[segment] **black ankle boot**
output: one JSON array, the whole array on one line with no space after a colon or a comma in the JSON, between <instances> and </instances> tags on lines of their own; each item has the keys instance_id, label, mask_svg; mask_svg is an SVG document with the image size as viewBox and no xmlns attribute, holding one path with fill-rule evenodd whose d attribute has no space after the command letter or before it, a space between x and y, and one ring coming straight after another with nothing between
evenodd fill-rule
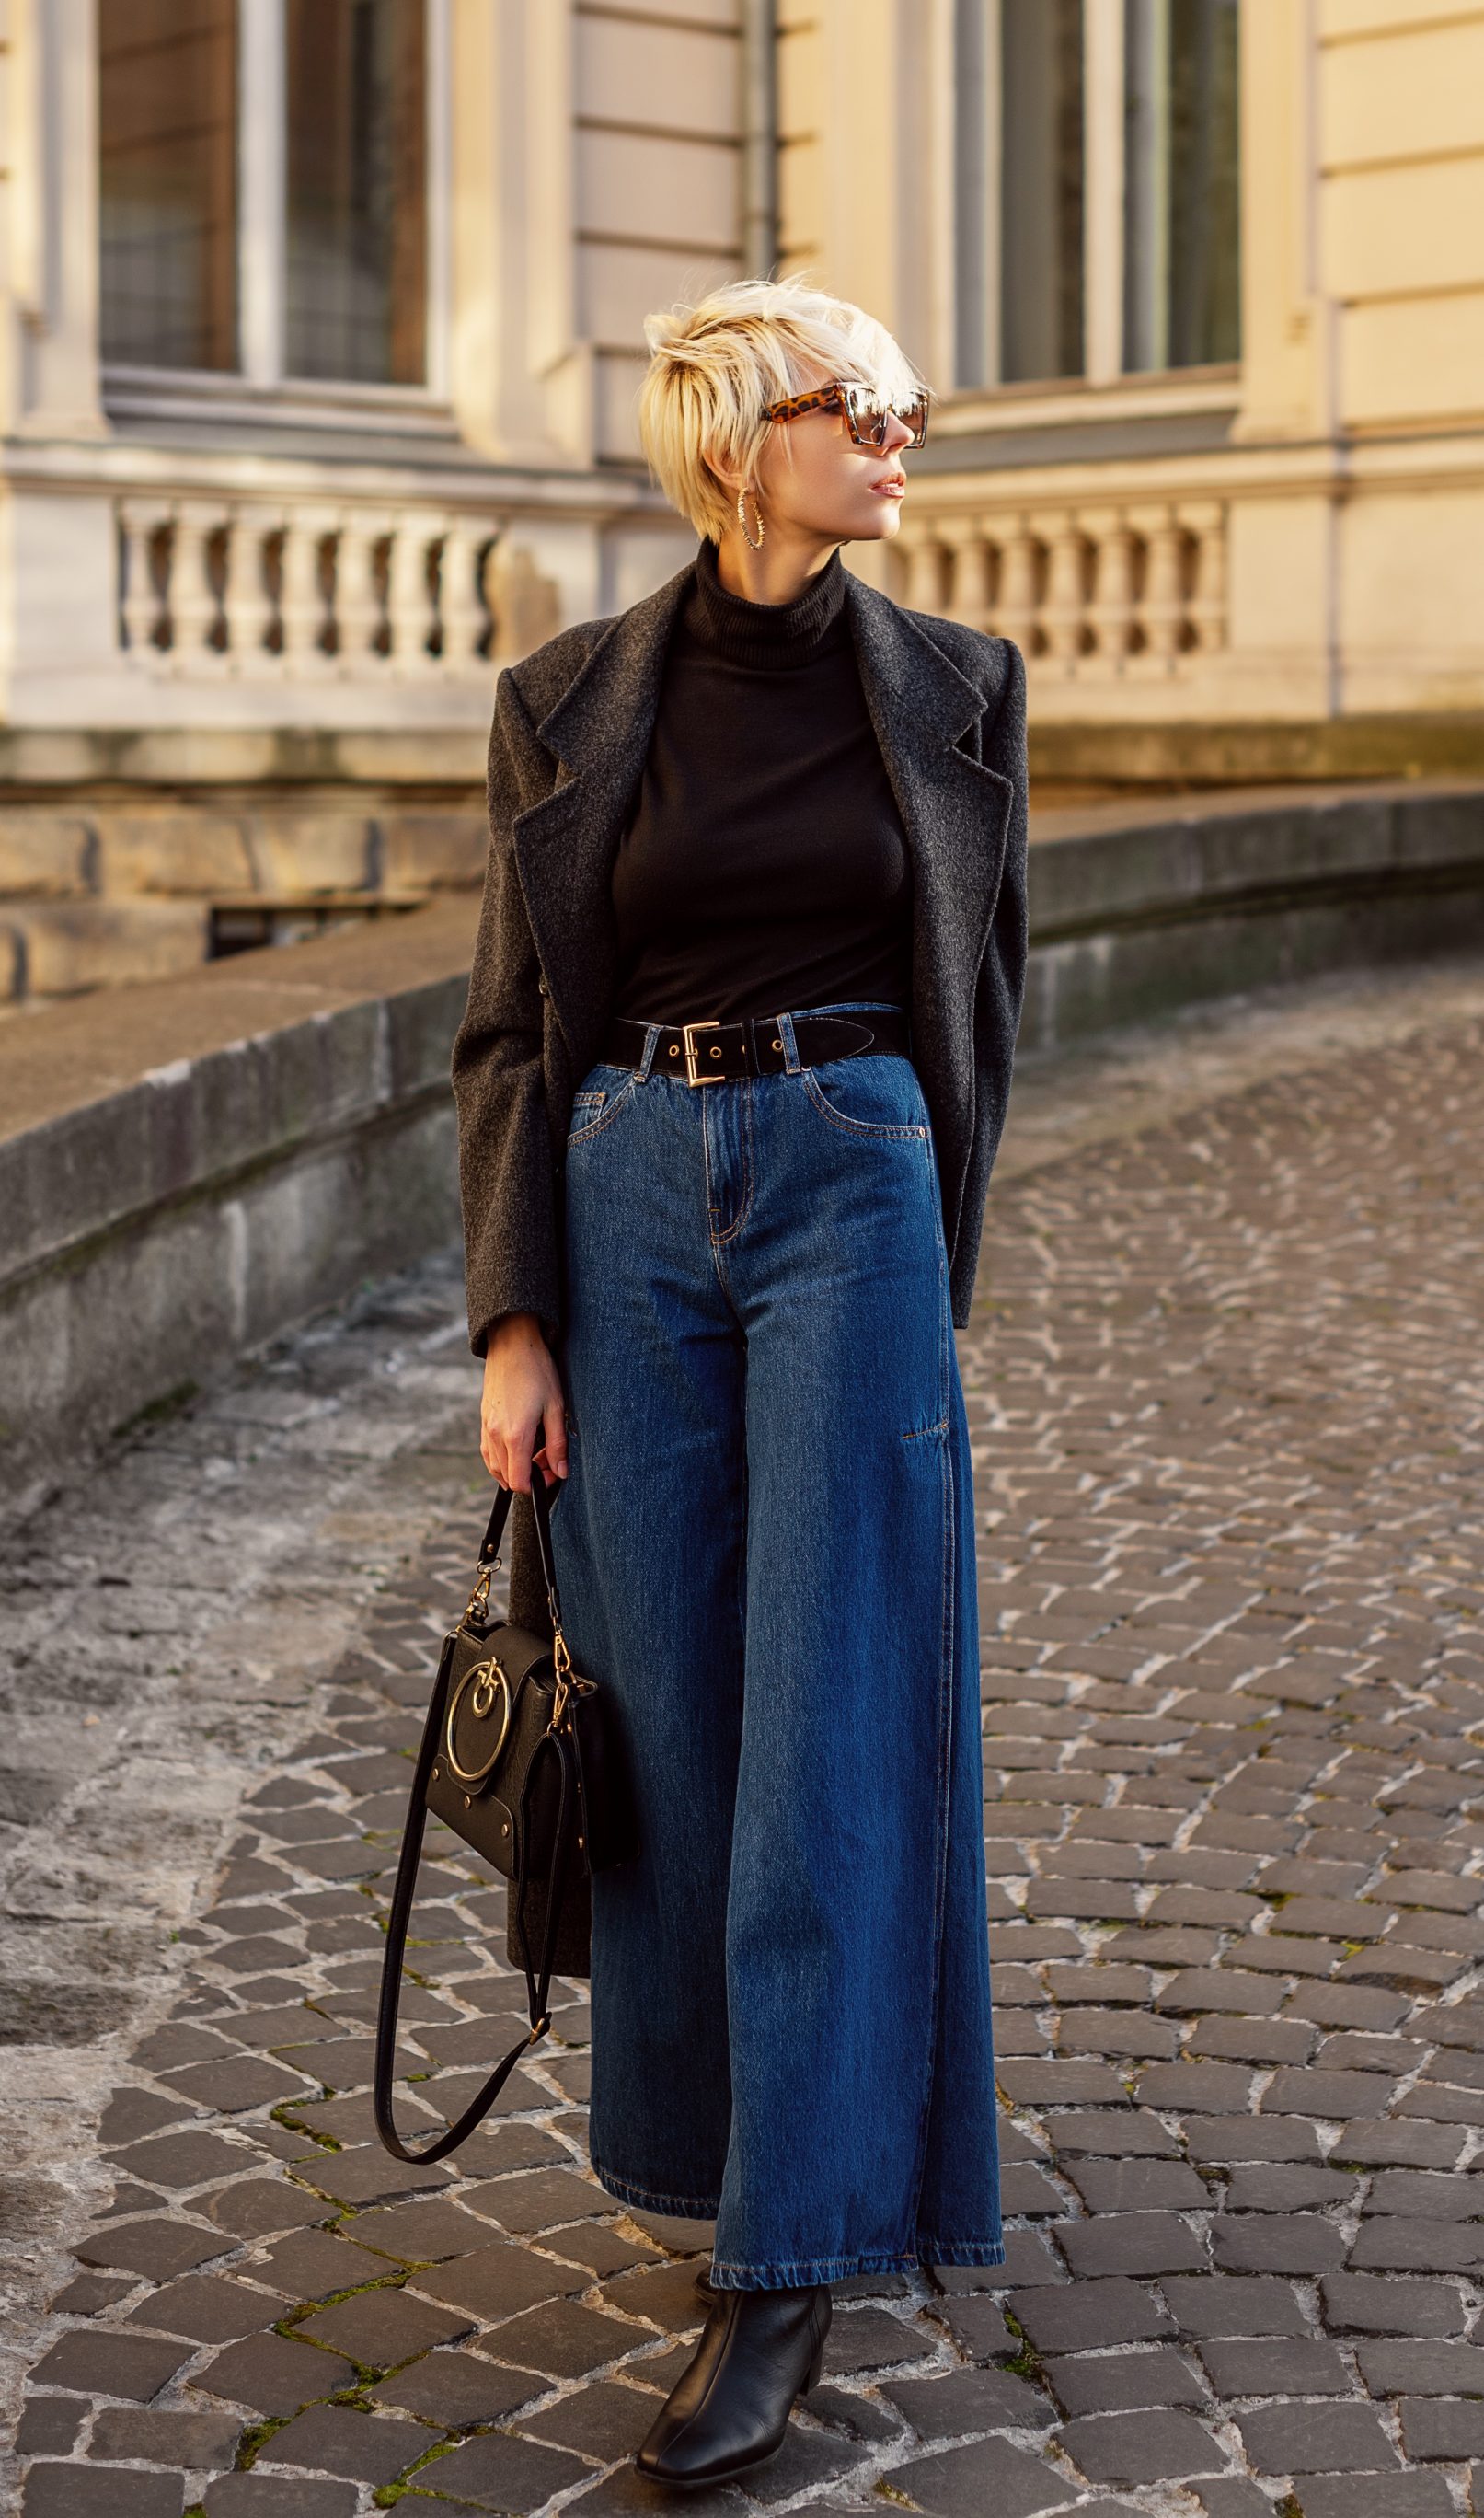
<instances>
[{"instance_id":1,"label":"black ankle boot","mask_svg":"<svg viewBox=\"0 0 1484 2518\"><path fill-rule=\"evenodd\" d=\"M818 2383L832 2308L828 2284L784 2289L715 2290L700 2344L636 2453L637 2468L652 2479L681 2487L724 2482L770 2457L782 2447L794 2399Z\"/></svg>"}]
</instances>

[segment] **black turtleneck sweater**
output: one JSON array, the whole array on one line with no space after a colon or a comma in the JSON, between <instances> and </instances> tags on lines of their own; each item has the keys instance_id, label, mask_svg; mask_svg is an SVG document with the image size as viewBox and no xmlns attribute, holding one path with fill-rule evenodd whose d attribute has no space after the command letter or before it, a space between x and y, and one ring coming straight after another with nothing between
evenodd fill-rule
<instances>
[{"instance_id":1,"label":"black turtleneck sweater","mask_svg":"<svg viewBox=\"0 0 1484 2518\"><path fill-rule=\"evenodd\" d=\"M703 542L667 648L658 711L632 818L619 844L612 880L619 948L615 1013L666 1022L772 1014L859 997L910 1005L911 857L862 689L845 607L845 577L837 548L797 598L782 607L749 602L720 585L714 543Z\"/></svg>"}]
</instances>

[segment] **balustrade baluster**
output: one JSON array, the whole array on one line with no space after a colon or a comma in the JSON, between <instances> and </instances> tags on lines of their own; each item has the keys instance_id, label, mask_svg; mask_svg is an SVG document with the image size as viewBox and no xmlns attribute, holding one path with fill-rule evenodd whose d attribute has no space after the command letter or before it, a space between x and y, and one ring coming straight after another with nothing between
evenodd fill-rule
<instances>
[{"instance_id":1,"label":"balustrade baluster","mask_svg":"<svg viewBox=\"0 0 1484 2518\"><path fill-rule=\"evenodd\" d=\"M951 553L952 569L951 617L981 630L989 630L991 618L991 580L992 546L981 528L972 522L954 520L940 529Z\"/></svg>"},{"instance_id":2,"label":"balustrade baluster","mask_svg":"<svg viewBox=\"0 0 1484 2518\"><path fill-rule=\"evenodd\" d=\"M1033 641L1037 616L1037 577L1038 543L1027 518L1018 516L1003 546L1001 587L997 624L998 632L1019 644L1028 662L1035 651Z\"/></svg>"},{"instance_id":3,"label":"balustrade baluster","mask_svg":"<svg viewBox=\"0 0 1484 2518\"><path fill-rule=\"evenodd\" d=\"M1136 617L1134 583L1135 537L1124 512L1115 511L1103 518L1097 538L1096 592L1088 611L1097 631L1097 653L1112 670L1121 671L1133 651Z\"/></svg>"},{"instance_id":4,"label":"balustrade baluster","mask_svg":"<svg viewBox=\"0 0 1484 2518\"><path fill-rule=\"evenodd\" d=\"M1179 506L1179 523L1196 538L1195 586L1186 606L1186 616L1194 630L1196 650L1203 655L1217 651L1226 641L1227 569L1226 509L1219 501L1201 501Z\"/></svg>"},{"instance_id":5,"label":"balustrade baluster","mask_svg":"<svg viewBox=\"0 0 1484 2518\"><path fill-rule=\"evenodd\" d=\"M378 642L383 626L383 605L378 574L378 551L389 531L387 520L364 512L352 511L342 521L338 543L336 575L337 592L338 655L341 672L358 673L378 666L383 660Z\"/></svg>"},{"instance_id":6,"label":"balustrade baluster","mask_svg":"<svg viewBox=\"0 0 1484 2518\"><path fill-rule=\"evenodd\" d=\"M1085 593L1084 570L1085 539L1080 518L1073 510L1059 510L1050 519L1047 595L1043 611L1049 653L1066 676L1074 675L1082 650Z\"/></svg>"},{"instance_id":7,"label":"balustrade baluster","mask_svg":"<svg viewBox=\"0 0 1484 2518\"><path fill-rule=\"evenodd\" d=\"M488 535L477 520L466 517L449 517L445 528L440 582L440 609L443 628L442 666L446 673L465 673L480 667L479 644L488 625L477 576L480 551Z\"/></svg>"},{"instance_id":8,"label":"balustrade baluster","mask_svg":"<svg viewBox=\"0 0 1484 2518\"><path fill-rule=\"evenodd\" d=\"M898 540L906 564L906 604L910 608L935 613L943 612L943 570L945 547L939 537L935 519L934 524L899 534Z\"/></svg>"},{"instance_id":9,"label":"balustrade baluster","mask_svg":"<svg viewBox=\"0 0 1484 2518\"><path fill-rule=\"evenodd\" d=\"M263 510L246 505L233 510L229 520L226 544L226 576L223 599L229 656L233 671L239 673L264 670L274 663L267 645L276 615L267 577L268 521Z\"/></svg>"},{"instance_id":10,"label":"balustrade baluster","mask_svg":"<svg viewBox=\"0 0 1484 2518\"><path fill-rule=\"evenodd\" d=\"M393 532L389 561L388 605L392 660L400 673L428 671L435 662L428 645L433 620L428 575L429 524L427 517L414 511L400 516Z\"/></svg>"},{"instance_id":11,"label":"balustrade baluster","mask_svg":"<svg viewBox=\"0 0 1484 2518\"><path fill-rule=\"evenodd\" d=\"M176 506L172 541L170 582L171 649L177 670L195 673L213 661L212 633L218 621L218 603L209 576L209 544L222 520L218 510L193 500L181 500Z\"/></svg>"},{"instance_id":12,"label":"balustrade baluster","mask_svg":"<svg viewBox=\"0 0 1484 2518\"><path fill-rule=\"evenodd\" d=\"M156 632L162 617L162 605L154 572L154 540L167 520L167 510L157 504L128 500L119 502L117 513L122 586L120 608L121 642L136 664L157 659Z\"/></svg>"},{"instance_id":13,"label":"balustrade baluster","mask_svg":"<svg viewBox=\"0 0 1484 2518\"><path fill-rule=\"evenodd\" d=\"M1147 574L1143 613L1147 652L1166 673L1172 670L1179 651L1184 607L1181 578L1183 535L1172 505L1164 502L1151 512Z\"/></svg>"},{"instance_id":14,"label":"balustrade baluster","mask_svg":"<svg viewBox=\"0 0 1484 2518\"><path fill-rule=\"evenodd\" d=\"M324 519L309 511L291 511L283 516L278 611L281 630L281 655L298 669L325 663L322 641L325 622L325 602L320 579L321 549L326 530Z\"/></svg>"}]
</instances>

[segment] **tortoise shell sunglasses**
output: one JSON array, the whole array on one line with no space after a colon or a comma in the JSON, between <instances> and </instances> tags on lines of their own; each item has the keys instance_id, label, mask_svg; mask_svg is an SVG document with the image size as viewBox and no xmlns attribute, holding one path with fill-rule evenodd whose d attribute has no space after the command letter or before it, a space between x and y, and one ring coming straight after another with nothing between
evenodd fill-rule
<instances>
[{"instance_id":1,"label":"tortoise shell sunglasses","mask_svg":"<svg viewBox=\"0 0 1484 2518\"><path fill-rule=\"evenodd\" d=\"M881 397L874 387L856 382L834 381L821 388L768 405L764 414L770 421L783 422L817 409L836 409L843 412L853 442L879 450L883 447L890 417L895 415L912 431L910 442L914 449L925 442L928 413L927 396L920 393L900 409Z\"/></svg>"}]
</instances>

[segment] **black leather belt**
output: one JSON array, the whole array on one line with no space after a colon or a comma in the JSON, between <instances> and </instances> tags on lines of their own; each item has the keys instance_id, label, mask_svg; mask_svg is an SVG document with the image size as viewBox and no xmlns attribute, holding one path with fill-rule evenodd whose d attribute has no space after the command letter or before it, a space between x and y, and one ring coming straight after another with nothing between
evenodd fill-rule
<instances>
[{"instance_id":1,"label":"black leather belt","mask_svg":"<svg viewBox=\"0 0 1484 2518\"><path fill-rule=\"evenodd\" d=\"M661 1024L650 1072L668 1072L695 1084L785 1070L787 1060L776 1015L733 1020ZM793 1016L793 1030L799 1064L810 1065L866 1053L910 1055L910 1020L906 1010L878 1009L849 1015L803 1013ZM635 1019L613 1017L599 1053L602 1063L640 1067L650 1024Z\"/></svg>"}]
</instances>

